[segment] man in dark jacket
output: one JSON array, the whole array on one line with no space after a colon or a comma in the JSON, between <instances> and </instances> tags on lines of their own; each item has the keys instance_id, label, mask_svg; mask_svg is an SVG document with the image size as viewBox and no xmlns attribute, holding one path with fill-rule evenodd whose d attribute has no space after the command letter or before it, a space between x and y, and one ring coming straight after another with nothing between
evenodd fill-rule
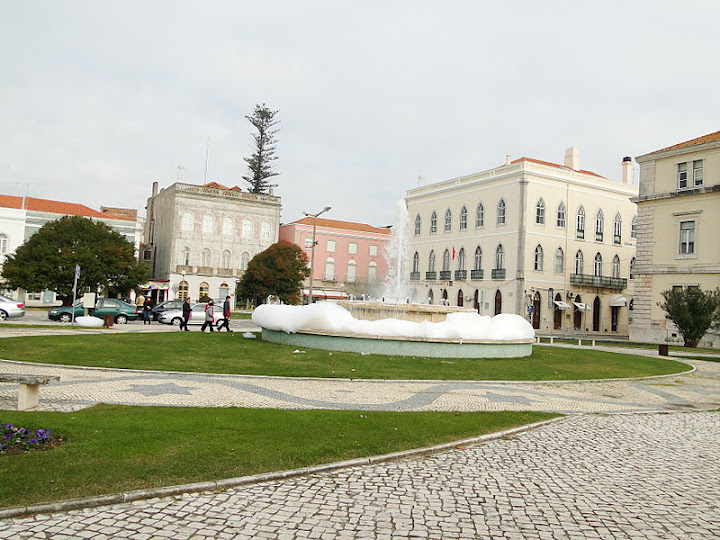
<instances>
[{"instance_id":1,"label":"man in dark jacket","mask_svg":"<svg viewBox=\"0 0 720 540\"><path fill-rule=\"evenodd\" d=\"M229 332L233 332L232 331L229 326L229 321L231 313L231 309L230 296L226 296L226 298L223 304L223 314L224 320L222 325L218 328L218 332L224 328Z\"/></svg>"},{"instance_id":2,"label":"man in dark jacket","mask_svg":"<svg viewBox=\"0 0 720 540\"><path fill-rule=\"evenodd\" d=\"M182 315L183 319L180 325L180 330L189 331L188 324L191 314L191 309L190 298L188 297L185 301L182 306Z\"/></svg>"}]
</instances>

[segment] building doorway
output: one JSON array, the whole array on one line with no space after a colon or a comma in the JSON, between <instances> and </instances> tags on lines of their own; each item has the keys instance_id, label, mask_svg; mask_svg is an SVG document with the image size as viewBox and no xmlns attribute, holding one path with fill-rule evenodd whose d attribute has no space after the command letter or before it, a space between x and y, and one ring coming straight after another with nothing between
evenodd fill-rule
<instances>
[{"instance_id":1,"label":"building doorway","mask_svg":"<svg viewBox=\"0 0 720 540\"><path fill-rule=\"evenodd\" d=\"M600 309L601 309L599 296L596 296L593 302L593 332L600 332Z\"/></svg>"},{"instance_id":2,"label":"building doorway","mask_svg":"<svg viewBox=\"0 0 720 540\"><path fill-rule=\"evenodd\" d=\"M460 290L458 291L457 300L457 306L459 307L463 307L464 303L464 299L462 290Z\"/></svg>"},{"instance_id":3,"label":"building doorway","mask_svg":"<svg viewBox=\"0 0 720 540\"><path fill-rule=\"evenodd\" d=\"M534 329L539 330L540 326L541 297L540 294L537 290L533 299L532 325Z\"/></svg>"},{"instance_id":4,"label":"building doorway","mask_svg":"<svg viewBox=\"0 0 720 540\"><path fill-rule=\"evenodd\" d=\"M480 310L479 295L479 291L476 289L474 293L473 307L479 314Z\"/></svg>"},{"instance_id":5,"label":"building doorway","mask_svg":"<svg viewBox=\"0 0 720 540\"><path fill-rule=\"evenodd\" d=\"M430 289L428 293L428 304L433 305L434 301L434 294L432 289Z\"/></svg>"},{"instance_id":6,"label":"building doorway","mask_svg":"<svg viewBox=\"0 0 720 540\"><path fill-rule=\"evenodd\" d=\"M620 307L618 306L612 306L611 309L611 331L616 332L618 331L619 311Z\"/></svg>"},{"instance_id":7,"label":"building doorway","mask_svg":"<svg viewBox=\"0 0 720 540\"><path fill-rule=\"evenodd\" d=\"M442 299L442 305L446 306L449 305L447 288L443 290Z\"/></svg>"},{"instance_id":8,"label":"building doorway","mask_svg":"<svg viewBox=\"0 0 720 540\"><path fill-rule=\"evenodd\" d=\"M562 326L562 311L557 303L555 303L554 308L553 321L553 326L554 330L560 330ZM562 296L558 293L554 297L555 302L562 302Z\"/></svg>"},{"instance_id":9,"label":"building doorway","mask_svg":"<svg viewBox=\"0 0 720 540\"><path fill-rule=\"evenodd\" d=\"M502 296L501 291L497 290L495 295L494 310L494 315L498 315L498 314L502 313Z\"/></svg>"},{"instance_id":10,"label":"building doorway","mask_svg":"<svg viewBox=\"0 0 720 540\"><path fill-rule=\"evenodd\" d=\"M582 304L581 298L579 295L575 297L574 304L575 304L574 309L574 330L582 330L582 312L576 304Z\"/></svg>"}]
</instances>

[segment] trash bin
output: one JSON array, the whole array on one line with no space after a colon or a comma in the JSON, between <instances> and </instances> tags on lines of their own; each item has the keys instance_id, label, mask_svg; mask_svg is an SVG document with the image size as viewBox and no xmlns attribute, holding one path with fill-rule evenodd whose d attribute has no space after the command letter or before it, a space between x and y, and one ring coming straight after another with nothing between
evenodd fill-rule
<instances>
[{"instance_id":1,"label":"trash bin","mask_svg":"<svg viewBox=\"0 0 720 540\"><path fill-rule=\"evenodd\" d=\"M103 326L108 327L112 327L114 322L114 318L112 314L104 314L103 317L104 322Z\"/></svg>"},{"instance_id":2,"label":"trash bin","mask_svg":"<svg viewBox=\"0 0 720 540\"><path fill-rule=\"evenodd\" d=\"M669 345L667 344L659 344L659 355L664 356L668 356L669 354Z\"/></svg>"}]
</instances>

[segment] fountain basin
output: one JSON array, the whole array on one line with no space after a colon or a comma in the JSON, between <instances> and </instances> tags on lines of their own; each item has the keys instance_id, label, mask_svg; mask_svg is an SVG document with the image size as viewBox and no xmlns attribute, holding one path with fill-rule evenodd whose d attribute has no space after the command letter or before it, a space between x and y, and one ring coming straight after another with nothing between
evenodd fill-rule
<instances>
[{"instance_id":1,"label":"fountain basin","mask_svg":"<svg viewBox=\"0 0 720 540\"><path fill-rule=\"evenodd\" d=\"M423 304L409 304L342 300L335 303L350 312L356 319L367 320L396 319L418 322L426 321L435 322L443 322L448 314L458 312L474 313L476 311L471 308Z\"/></svg>"}]
</instances>

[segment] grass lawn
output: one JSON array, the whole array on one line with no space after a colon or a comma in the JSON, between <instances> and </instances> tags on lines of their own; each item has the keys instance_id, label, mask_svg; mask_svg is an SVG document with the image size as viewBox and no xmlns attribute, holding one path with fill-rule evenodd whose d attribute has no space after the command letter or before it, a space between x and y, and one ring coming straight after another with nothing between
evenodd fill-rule
<instances>
[{"instance_id":1,"label":"grass lawn","mask_svg":"<svg viewBox=\"0 0 720 540\"><path fill-rule=\"evenodd\" d=\"M534 345L531 357L515 359L446 359L373 355L306 349L304 353L294 353L294 347L245 338L239 333L177 332L170 333L148 333L105 335L38 336L0 339L0 355L2 359L100 367L236 374L337 378L445 380L558 380L614 378L670 374L687 370L687 366L673 360L591 350Z\"/></svg>"},{"instance_id":2,"label":"grass lawn","mask_svg":"<svg viewBox=\"0 0 720 540\"><path fill-rule=\"evenodd\" d=\"M0 455L0 476L4 479L0 495L0 507L9 507L139 489L221 479L295 468L427 446L485 434L558 416L550 413L515 412L479 412L475 413L312 411L224 408L213 409L101 405L73 413L0 411L0 421L31 429L48 428L66 440L54 449L17 455Z\"/></svg>"}]
</instances>

